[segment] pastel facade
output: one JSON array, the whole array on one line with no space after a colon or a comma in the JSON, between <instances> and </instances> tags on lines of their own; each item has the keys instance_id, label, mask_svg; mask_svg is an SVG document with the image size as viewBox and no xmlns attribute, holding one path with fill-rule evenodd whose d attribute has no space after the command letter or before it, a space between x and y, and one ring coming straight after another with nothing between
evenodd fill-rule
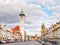
<instances>
[{"instance_id":1,"label":"pastel facade","mask_svg":"<svg viewBox=\"0 0 60 45\"><path fill-rule=\"evenodd\" d=\"M48 41L54 41L59 42L58 45L60 42L60 22L59 22L55 24L50 27L49 26L48 33L44 33L46 34L43 36L42 35L43 39L47 39ZM48 37L49 38L47 38L47 37Z\"/></svg>"}]
</instances>

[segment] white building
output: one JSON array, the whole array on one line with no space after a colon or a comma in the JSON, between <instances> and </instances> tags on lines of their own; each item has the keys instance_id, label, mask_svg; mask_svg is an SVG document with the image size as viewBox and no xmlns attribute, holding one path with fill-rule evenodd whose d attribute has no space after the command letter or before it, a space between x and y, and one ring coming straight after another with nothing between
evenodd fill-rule
<instances>
[{"instance_id":1,"label":"white building","mask_svg":"<svg viewBox=\"0 0 60 45\"><path fill-rule=\"evenodd\" d=\"M4 25L2 24L4 23L0 23L0 38L1 40L5 40L6 38L6 29Z\"/></svg>"},{"instance_id":2,"label":"white building","mask_svg":"<svg viewBox=\"0 0 60 45\"><path fill-rule=\"evenodd\" d=\"M13 39L13 31L9 28L7 28L7 27L2 24L4 23L0 23L0 39L3 40L9 39Z\"/></svg>"},{"instance_id":3,"label":"white building","mask_svg":"<svg viewBox=\"0 0 60 45\"><path fill-rule=\"evenodd\" d=\"M9 39L13 39L11 40L15 39L13 37L13 32L10 28L6 28L6 38Z\"/></svg>"}]
</instances>

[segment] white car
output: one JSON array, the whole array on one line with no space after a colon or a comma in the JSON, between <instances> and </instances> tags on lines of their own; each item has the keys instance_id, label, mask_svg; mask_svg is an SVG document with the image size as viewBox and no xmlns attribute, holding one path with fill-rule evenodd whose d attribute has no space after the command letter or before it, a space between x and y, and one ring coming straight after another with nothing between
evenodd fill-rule
<instances>
[{"instance_id":1,"label":"white car","mask_svg":"<svg viewBox=\"0 0 60 45\"><path fill-rule=\"evenodd\" d=\"M6 41L2 40L0 40L1 45L2 44L6 43Z\"/></svg>"},{"instance_id":2,"label":"white car","mask_svg":"<svg viewBox=\"0 0 60 45\"><path fill-rule=\"evenodd\" d=\"M46 42L42 41L41 44L42 42L42 44Z\"/></svg>"},{"instance_id":3,"label":"white car","mask_svg":"<svg viewBox=\"0 0 60 45\"><path fill-rule=\"evenodd\" d=\"M43 41L42 42L41 41L42 45L47 45L47 43Z\"/></svg>"}]
</instances>

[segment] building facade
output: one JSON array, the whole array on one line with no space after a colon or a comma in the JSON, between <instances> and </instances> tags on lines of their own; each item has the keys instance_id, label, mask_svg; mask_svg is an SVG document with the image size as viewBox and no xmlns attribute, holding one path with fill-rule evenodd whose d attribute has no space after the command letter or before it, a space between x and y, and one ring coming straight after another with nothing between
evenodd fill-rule
<instances>
[{"instance_id":1,"label":"building facade","mask_svg":"<svg viewBox=\"0 0 60 45\"><path fill-rule=\"evenodd\" d=\"M44 24L44 22L41 27L41 39L43 39L45 34L49 31L47 29Z\"/></svg>"},{"instance_id":2,"label":"building facade","mask_svg":"<svg viewBox=\"0 0 60 45\"><path fill-rule=\"evenodd\" d=\"M42 37L48 40L49 41L56 41L57 43L57 45L60 45L60 22L59 22L55 24L50 27L49 28L48 33L44 33L46 34ZM48 38L47 39L47 37L48 37Z\"/></svg>"}]
</instances>

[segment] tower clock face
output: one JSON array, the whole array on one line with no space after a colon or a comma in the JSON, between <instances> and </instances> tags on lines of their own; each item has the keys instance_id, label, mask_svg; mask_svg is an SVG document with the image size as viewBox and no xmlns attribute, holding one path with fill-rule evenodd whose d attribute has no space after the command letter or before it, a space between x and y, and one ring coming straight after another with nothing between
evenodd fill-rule
<instances>
[{"instance_id":1,"label":"tower clock face","mask_svg":"<svg viewBox=\"0 0 60 45\"><path fill-rule=\"evenodd\" d=\"M23 18L23 16L20 17Z\"/></svg>"},{"instance_id":2,"label":"tower clock face","mask_svg":"<svg viewBox=\"0 0 60 45\"><path fill-rule=\"evenodd\" d=\"M1 24L0 27L1 29Z\"/></svg>"}]
</instances>

